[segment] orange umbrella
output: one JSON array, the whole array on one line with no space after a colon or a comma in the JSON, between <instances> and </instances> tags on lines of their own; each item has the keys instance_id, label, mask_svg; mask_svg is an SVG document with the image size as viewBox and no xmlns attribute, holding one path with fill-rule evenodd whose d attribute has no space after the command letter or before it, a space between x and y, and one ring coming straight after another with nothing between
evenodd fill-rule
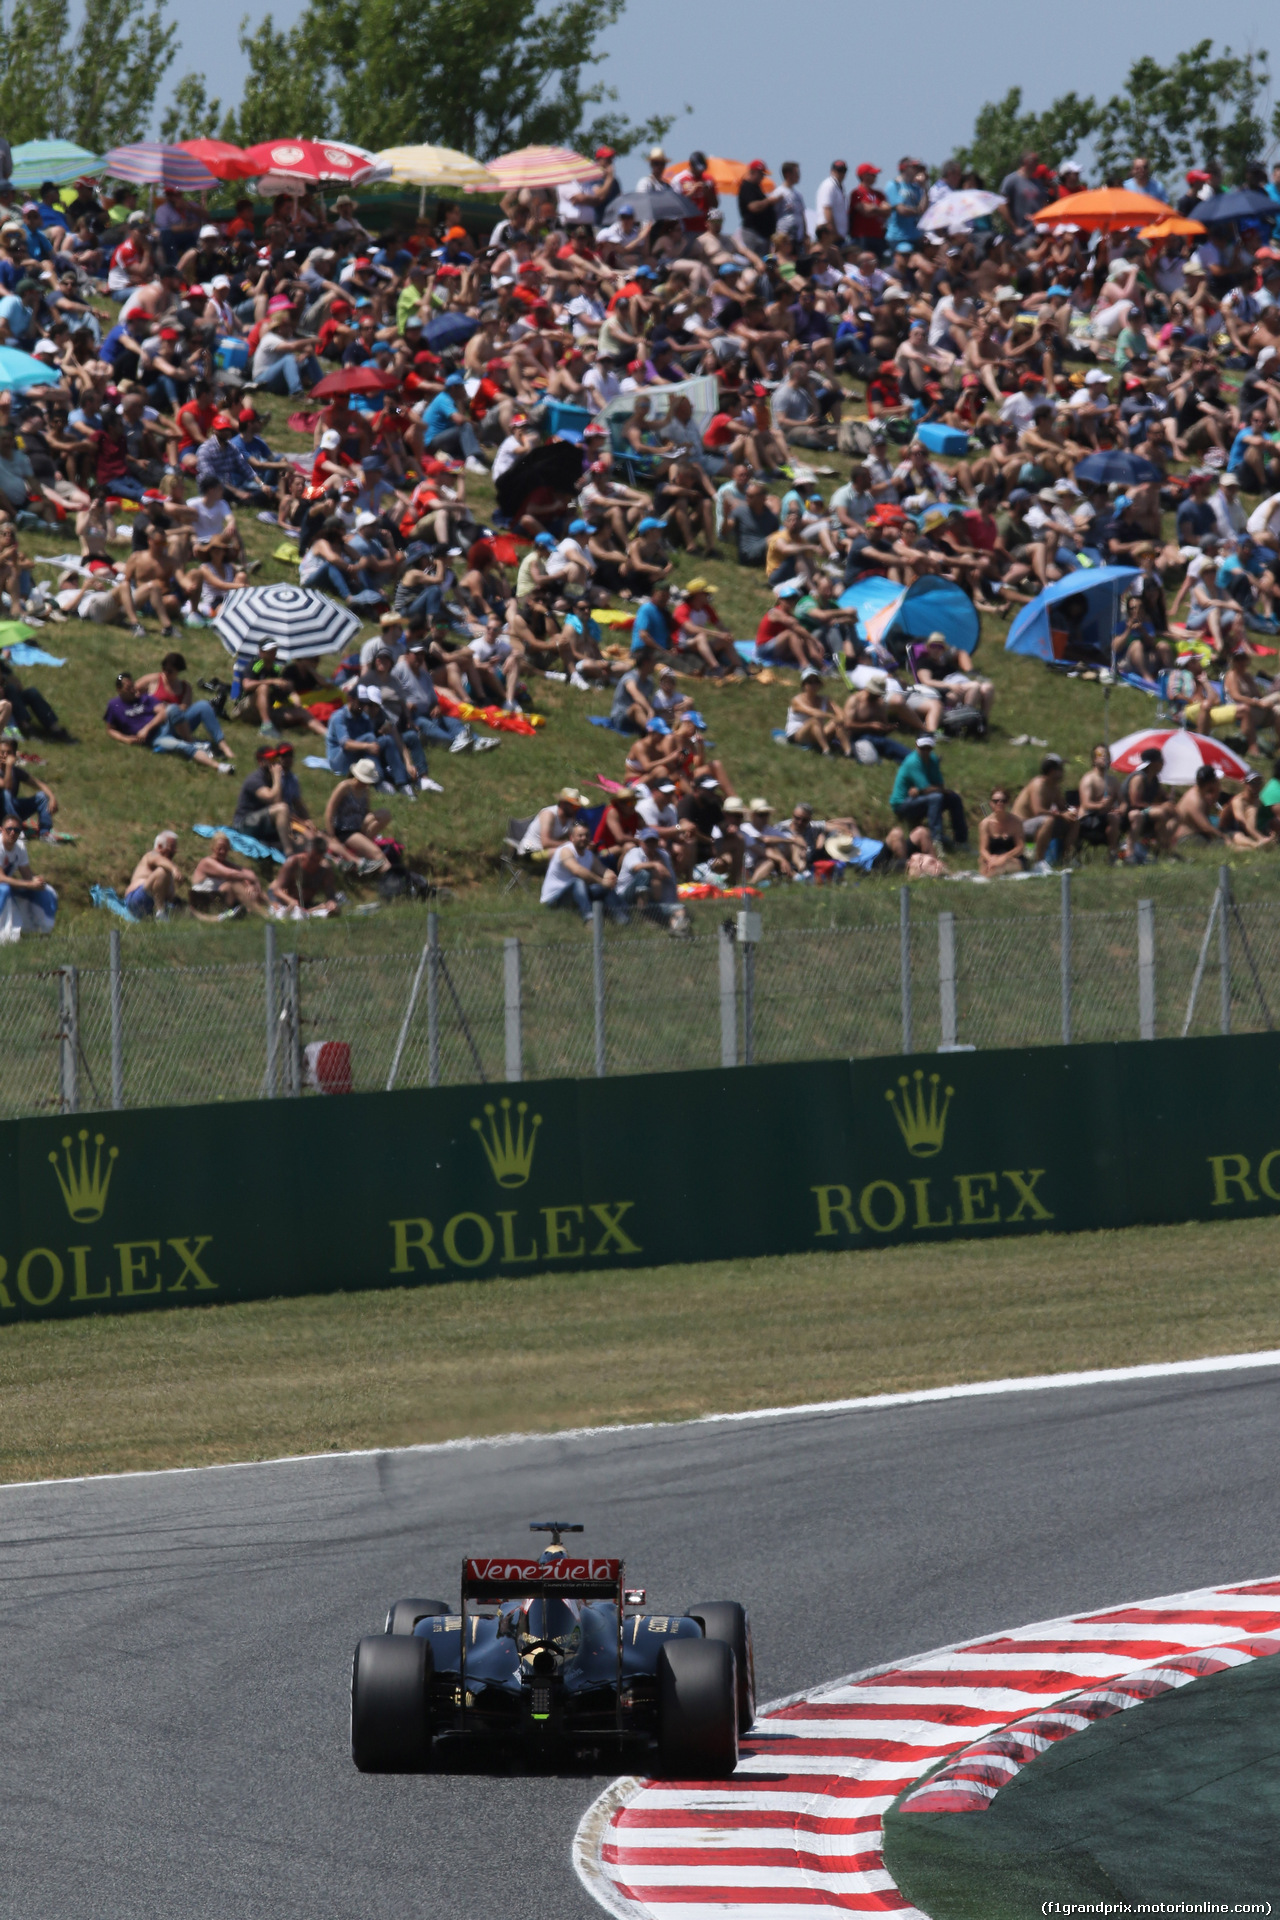
<instances>
[{"instance_id":1,"label":"orange umbrella","mask_svg":"<svg viewBox=\"0 0 1280 1920\"><path fill-rule=\"evenodd\" d=\"M1151 196L1122 189L1097 189L1069 195L1031 216L1037 224L1070 224L1080 228L1112 232L1135 228L1169 216L1167 205Z\"/></svg>"},{"instance_id":2,"label":"orange umbrella","mask_svg":"<svg viewBox=\"0 0 1280 1920\"><path fill-rule=\"evenodd\" d=\"M747 163L711 155L708 159L705 171L719 195L736 196L747 171ZM664 171L664 179L670 181L688 165L686 161L677 161L669 164ZM774 183L771 177L767 174L763 176L764 191L772 191Z\"/></svg>"},{"instance_id":3,"label":"orange umbrella","mask_svg":"<svg viewBox=\"0 0 1280 1920\"><path fill-rule=\"evenodd\" d=\"M1152 241L1161 241L1168 238L1203 234L1207 229L1201 222L1172 215L1140 230L1139 237Z\"/></svg>"}]
</instances>

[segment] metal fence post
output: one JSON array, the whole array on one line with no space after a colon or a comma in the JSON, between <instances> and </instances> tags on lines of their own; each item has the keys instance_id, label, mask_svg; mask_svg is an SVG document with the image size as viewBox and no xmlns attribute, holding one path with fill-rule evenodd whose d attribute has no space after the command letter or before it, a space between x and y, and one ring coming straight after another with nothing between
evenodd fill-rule
<instances>
[{"instance_id":1,"label":"metal fence post","mask_svg":"<svg viewBox=\"0 0 1280 1920\"><path fill-rule=\"evenodd\" d=\"M595 1077L606 1077L606 1009L604 953L604 902L596 899L592 905L594 1038Z\"/></svg>"},{"instance_id":2,"label":"metal fence post","mask_svg":"<svg viewBox=\"0 0 1280 1920\"><path fill-rule=\"evenodd\" d=\"M1156 1037L1156 958L1154 902L1148 898L1138 901L1138 946L1140 1039L1153 1041Z\"/></svg>"},{"instance_id":3,"label":"metal fence post","mask_svg":"<svg viewBox=\"0 0 1280 1920\"><path fill-rule=\"evenodd\" d=\"M280 1019L285 1029L286 1046L285 1067L285 1089L288 1097L300 1097L302 1086L302 1054L300 1028L300 980L299 957L296 950L285 952L282 958L283 1002Z\"/></svg>"},{"instance_id":4,"label":"metal fence post","mask_svg":"<svg viewBox=\"0 0 1280 1920\"><path fill-rule=\"evenodd\" d=\"M266 1057L264 1087L264 1098L274 1099L277 1093L278 1021L276 955L276 933L274 925L268 921L265 929L264 984L266 1027Z\"/></svg>"},{"instance_id":5,"label":"metal fence post","mask_svg":"<svg viewBox=\"0 0 1280 1920\"><path fill-rule=\"evenodd\" d=\"M1220 1030L1225 1036L1231 1033L1231 977L1229 921L1230 893L1229 869L1224 865L1219 868L1219 910L1218 917L1220 980Z\"/></svg>"},{"instance_id":6,"label":"metal fence post","mask_svg":"<svg viewBox=\"0 0 1280 1920\"><path fill-rule=\"evenodd\" d=\"M945 1048L955 1048L957 1041L956 949L955 936L955 914L949 910L938 914L938 942L940 1029L941 1045Z\"/></svg>"},{"instance_id":7,"label":"metal fence post","mask_svg":"<svg viewBox=\"0 0 1280 1920\"><path fill-rule=\"evenodd\" d=\"M722 1067L735 1067L738 1063L737 1038L737 992L735 938L732 924L719 927L719 982Z\"/></svg>"},{"instance_id":8,"label":"metal fence post","mask_svg":"<svg viewBox=\"0 0 1280 1920\"><path fill-rule=\"evenodd\" d=\"M440 953L437 911L431 910L428 914L428 931L427 948L428 960L427 983L428 1035L428 1086L433 1087L440 1085L440 1042L439 997Z\"/></svg>"},{"instance_id":9,"label":"metal fence post","mask_svg":"<svg viewBox=\"0 0 1280 1920\"><path fill-rule=\"evenodd\" d=\"M505 1077L508 1082L520 1082L523 1077L521 974L520 942L518 938L505 938L504 944Z\"/></svg>"},{"instance_id":10,"label":"metal fence post","mask_svg":"<svg viewBox=\"0 0 1280 1920\"><path fill-rule=\"evenodd\" d=\"M396 1042L386 1084L386 1091L393 1091L408 1037L430 955L430 944L424 946L413 978L409 997Z\"/></svg>"},{"instance_id":11,"label":"metal fence post","mask_svg":"<svg viewBox=\"0 0 1280 1920\"><path fill-rule=\"evenodd\" d=\"M123 1020L123 990L121 960L121 940L119 928L111 928L110 935L109 986L110 990L111 1098L112 1109L119 1111L124 1107Z\"/></svg>"},{"instance_id":12,"label":"metal fence post","mask_svg":"<svg viewBox=\"0 0 1280 1920\"><path fill-rule=\"evenodd\" d=\"M59 1053L60 1113L71 1114L78 1112L78 1068L79 1046L78 1017L78 969L72 965L58 968L59 990Z\"/></svg>"},{"instance_id":13,"label":"metal fence post","mask_svg":"<svg viewBox=\"0 0 1280 1920\"><path fill-rule=\"evenodd\" d=\"M910 899L909 888L904 885L900 890L900 964L901 988L902 1052L907 1053L913 1052L913 1022L912 999Z\"/></svg>"},{"instance_id":14,"label":"metal fence post","mask_svg":"<svg viewBox=\"0 0 1280 1920\"><path fill-rule=\"evenodd\" d=\"M1061 874L1061 920L1060 943L1061 973L1061 1044L1070 1045L1072 1040L1072 958L1071 941L1072 935L1071 916L1070 869Z\"/></svg>"}]
</instances>

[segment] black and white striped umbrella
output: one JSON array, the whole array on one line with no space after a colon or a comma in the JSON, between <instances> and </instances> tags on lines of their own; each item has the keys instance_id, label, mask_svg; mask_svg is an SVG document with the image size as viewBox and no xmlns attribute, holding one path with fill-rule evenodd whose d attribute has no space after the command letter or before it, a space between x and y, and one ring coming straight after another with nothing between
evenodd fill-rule
<instances>
[{"instance_id":1,"label":"black and white striped umbrella","mask_svg":"<svg viewBox=\"0 0 1280 1920\"><path fill-rule=\"evenodd\" d=\"M313 589L292 584L278 583L234 589L227 594L213 623L227 651L234 656L254 655L265 642L276 642L279 662L322 656L346 647L360 630L360 618L353 610Z\"/></svg>"}]
</instances>

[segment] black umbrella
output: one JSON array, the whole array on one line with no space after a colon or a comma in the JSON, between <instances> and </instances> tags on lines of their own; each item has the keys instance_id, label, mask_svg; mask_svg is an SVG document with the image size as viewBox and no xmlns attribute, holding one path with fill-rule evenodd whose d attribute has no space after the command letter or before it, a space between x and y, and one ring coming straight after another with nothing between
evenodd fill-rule
<instances>
[{"instance_id":1,"label":"black umbrella","mask_svg":"<svg viewBox=\"0 0 1280 1920\"><path fill-rule=\"evenodd\" d=\"M583 449L568 442L554 440L533 448L516 458L497 481L495 489L499 508L510 520L518 515L529 496L535 489L546 487L557 493L571 494L582 476L584 462Z\"/></svg>"},{"instance_id":2,"label":"black umbrella","mask_svg":"<svg viewBox=\"0 0 1280 1920\"><path fill-rule=\"evenodd\" d=\"M1122 449L1088 455L1076 465L1075 478L1096 485L1138 485L1161 481L1162 477L1160 470L1153 462Z\"/></svg>"},{"instance_id":3,"label":"black umbrella","mask_svg":"<svg viewBox=\"0 0 1280 1920\"><path fill-rule=\"evenodd\" d=\"M1264 191L1257 190L1235 189L1212 197L1194 204L1190 216L1207 225L1265 217L1280 218L1280 203Z\"/></svg>"}]
</instances>

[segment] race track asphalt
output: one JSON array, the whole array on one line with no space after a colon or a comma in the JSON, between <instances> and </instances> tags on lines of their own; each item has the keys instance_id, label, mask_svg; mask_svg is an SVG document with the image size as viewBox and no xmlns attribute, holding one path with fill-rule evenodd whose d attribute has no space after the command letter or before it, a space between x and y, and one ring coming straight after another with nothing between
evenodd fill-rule
<instances>
[{"instance_id":1,"label":"race track asphalt","mask_svg":"<svg viewBox=\"0 0 1280 1920\"><path fill-rule=\"evenodd\" d=\"M598 1912L569 1864L575 1825L608 1773L532 1777L486 1772L395 1778L358 1776L347 1753L348 1665L356 1637L380 1629L389 1600L412 1593L455 1597L462 1553L523 1548L529 1519L581 1519L587 1547L620 1552L656 1607L738 1596L751 1608L761 1699L959 1639L1078 1609L1280 1571L1276 1368L897 1407L159 1476L0 1489L0 1602L3 1606L1 1915L25 1920L589 1920Z\"/></svg>"}]
</instances>

